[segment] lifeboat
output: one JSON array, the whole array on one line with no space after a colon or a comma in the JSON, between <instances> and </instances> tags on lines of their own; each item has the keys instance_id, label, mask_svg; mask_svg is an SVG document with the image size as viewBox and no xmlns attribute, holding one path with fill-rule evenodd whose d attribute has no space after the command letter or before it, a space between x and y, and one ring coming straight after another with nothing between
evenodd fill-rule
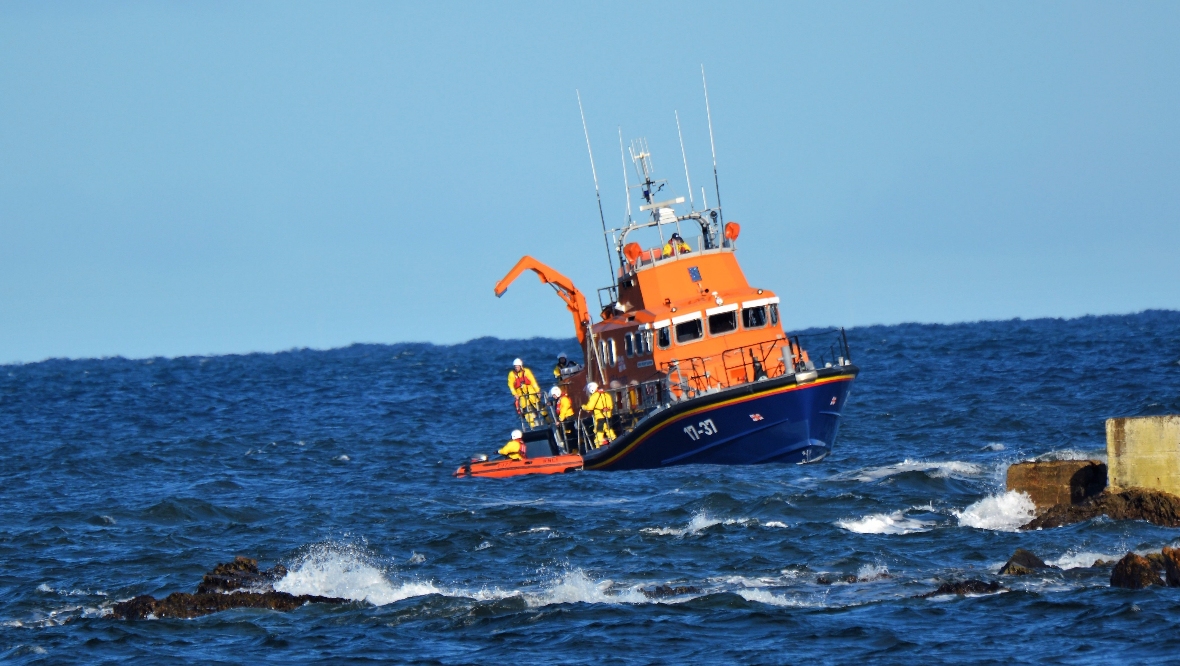
<instances>
[{"instance_id":1,"label":"lifeboat","mask_svg":"<svg viewBox=\"0 0 1180 666\"><path fill-rule=\"evenodd\" d=\"M566 453L553 450L547 436L537 437L538 432L530 433L532 441L526 441L525 455L522 459L516 460L507 458L489 459L486 455L474 457L468 462L461 465L454 473L455 477L473 477L502 478L534 474L549 474L564 473L582 470L584 465L582 456L576 453Z\"/></svg>"},{"instance_id":2,"label":"lifeboat","mask_svg":"<svg viewBox=\"0 0 1180 666\"><path fill-rule=\"evenodd\" d=\"M614 437L607 441L590 413L582 411L564 421L557 421L555 407L543 393L533 405L515 406L525 438L544 439L560 455L579 455L586 470L644 469L687 464L813 463L824 459L832 450L853 382L858 374L843 329L788 333L783 318L806 307L801 284L793 284L789 295L749 283L737 259L741 225L725 218L715 191L716 207L707 206L703 187L700 201L671 196L669 182L655 178L646 141L637 140L628 149L636 178L627 177L628 212L635 189L641 199L639 215L610 230L602 219L613 281L598 291L598 312L591 312L583 293L565 276L531 256L522 257L495 287L496 297L503 296L511 283L528 270L553 287L571 315L584 361L556 382L577 407L587 401L586 387L593 382L609 395L614 406L608 421ZM480 463L470 463L472 476Z\"/></svg>"}]
</instances>

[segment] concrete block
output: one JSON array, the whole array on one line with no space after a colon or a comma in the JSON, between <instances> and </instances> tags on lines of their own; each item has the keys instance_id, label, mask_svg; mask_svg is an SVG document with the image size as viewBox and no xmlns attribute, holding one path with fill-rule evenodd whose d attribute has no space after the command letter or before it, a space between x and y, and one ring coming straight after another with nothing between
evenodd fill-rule
<instances>
[{"instance_id":1,"label":"concrete block","mask_svg":"<svg viewBox=\"0 0 1180 666\"><path fill-rule=\"evenodd\" d=\"M1101 493L1107 484L1107 466L1098 460L1070 461L1033 461L1017 463L1008 468L1006 485L1008 490L1028 493L1037 508L1038 513L1059 504L1076 504L1087 498Z\"/></svg>"},{"instance_id":2,"label":"concrete block","mask_svg":"<svg viewBox=\"0 0 1180 666\"><path fill-rule=\"evenodd\" d=\"M1109 484L1113 489L1142 488L1159 490L1180 496L1180 415L1109 418L1106 422L1107 448L1109 467Z\"/></svg>"}]
</instances>

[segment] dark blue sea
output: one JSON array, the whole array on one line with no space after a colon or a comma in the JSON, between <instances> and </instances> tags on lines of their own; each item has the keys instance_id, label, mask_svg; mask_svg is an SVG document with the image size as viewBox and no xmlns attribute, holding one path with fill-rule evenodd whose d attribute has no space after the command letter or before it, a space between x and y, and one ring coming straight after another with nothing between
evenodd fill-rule
<instances>
[{"instance_id":1,"label":"dark blue sea","mask_svg":"<svg viewBox=\"0 0 1180 666\"><path fill-rule=\"evenodd\" d=\"M476 340L462 345L360 345L333 350L184 358L65 360L0 367L0 660L22 663L269 662L585 663L1175 662L1180 654L1180 589L1111 590L1109 569L1092 563L1180 543L1180 530L1104 519L1030 534L1016 531L1032 510L1025 497L1003 492L1005 466L1022 459L1105 457L1104 418L1180 411L1180 312L1151 311L1132 315L931 325L870 326L847 331L860 371L832 456L816 465L704 466L489 480L451 478L455 467L472 453L493 453L514 425L504 375L515 355L544 372L557 352L577 349L571 340ZM134 595L193 591L205 572L237 554L290 568L278 589L355 599L344 606L309 605L292 612L235 610L191 620L113 620L109 607ZM996 572L1017 546L1030 549L1062 570L1002 581L1011 591L983 596L917 598L947 580L1001 580ZM662 584L698 590L653 600L643 593Z\"/></svg>"}]
</instances>

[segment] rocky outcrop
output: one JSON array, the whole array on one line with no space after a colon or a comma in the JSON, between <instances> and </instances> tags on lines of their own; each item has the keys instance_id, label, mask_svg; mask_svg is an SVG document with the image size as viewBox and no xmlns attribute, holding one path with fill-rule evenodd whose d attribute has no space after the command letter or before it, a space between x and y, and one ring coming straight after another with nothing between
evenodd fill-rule
<instances>
[{"instance_id":1,"label":"rocky outcrop","mask_svg":"<svg viewBox=\"0 0 1180 666\"><path fill-rule=\"evenodd\" d=\"M975 579L969 579L961 581L951 582L940 585L935 591L920 595L916 598L926 598L947 595L990 594L1008 590L996 582L988 582Z\"/></svg>"},{"instance_id":2,"label":"rocky outcrop","mask_svg":"<svg viewBox=\"0 0 1180 666\"><path fill-rule=\"evenodd\" d=\"M1028 575L1033 573L1039 569L1054 569L1058 568L1047 564L1033 553L1022 548L1017 548L1013 555L998 572L1001 575Z\"/></svg>"},{"instance_id":3,"label":"rocky outcrop","mask_svg":"<svg viewBox=\"0 0 1180 666\"><path fill-rule=\"evenodd\" d=\"M1060 504L1051 508L1028 523L1022 529L1052 528L1084 521L1103 515L1115 520L1144 520L1160 526L1180 527L1180 497L1169 493L1138 488L1115 492L1108 492L1086 499L1079 504Z\"/></svg>"},{"instance_id":4,"label":"rocky outcrop","mask_svg":"<svg viewBox=\"0 0 1180 666\"><path fill-rule=\"evenodd\" d=\"M699 593L700 589L693 586L678 586L660 585L650 590L644 589L642 591L645 597L653 599L664 598Z\"/></svg>"},{"instance_id":5,"label":"rocky outcrop","mask_svg":"<svg viewBox=\"0 0 1180 666\"><path fill-rule=\"evenodd\" d=\"M1007 472L1007 490L1028 493L1039 513L1058 505L1076 504L1101 493L1107 484L1107 466L1100 461L1094 460L1070 461L1028 461L1011 465Z\"/></svg>"},{"instance_id":6,"label":"rocky outcrop","mask_svg":"<svg viewBox=\"0 0 1180 666\"><path fill-rule=\"evenodd\" d=\"M234 608L257 608L284 611L289 611L308 603L348 603L347 599L307 595L294 595L273 590L273 583L287 574L286 569L279 564L269 570L259 571L256 560L238 556L233 562L220 564L204 577L195 594L177 592L159 600L147 594L114 605L111 617L119 619L178 618L188 619Z\"/></svg>"},{"instance_id":7,"label":"rocky outcrop","mask_svg":"<svg viewBox=\"0 0 1180 666\"><path fill-rule=\"evenodd\" d=\"M1112 572L1110 586L1132 589L1140 589L1156 585L1165 585L1159 574L1148 559L1134 553L1129 553L1116 564Z\"/></svg>"}]
</instances>

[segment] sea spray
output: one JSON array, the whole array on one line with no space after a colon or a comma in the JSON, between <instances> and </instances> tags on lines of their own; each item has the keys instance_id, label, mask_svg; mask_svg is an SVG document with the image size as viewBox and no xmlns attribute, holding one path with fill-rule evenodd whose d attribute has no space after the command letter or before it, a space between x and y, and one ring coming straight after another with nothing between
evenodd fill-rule
<instances>
[{"instance_id":1,"label":"sea spray","mask_svg":"<svg viewBox=\"0 0 1180 666\"><path fill-rule=\"evenodd\" d=\"M1027 493L1012 491L1008 491L1002 494L988 496L968 506L961 511L952 511L953 515L957 518L960 526L997 531L1015 531L1035 517L1035 505Z\"/></svg>"}]
</instances>

